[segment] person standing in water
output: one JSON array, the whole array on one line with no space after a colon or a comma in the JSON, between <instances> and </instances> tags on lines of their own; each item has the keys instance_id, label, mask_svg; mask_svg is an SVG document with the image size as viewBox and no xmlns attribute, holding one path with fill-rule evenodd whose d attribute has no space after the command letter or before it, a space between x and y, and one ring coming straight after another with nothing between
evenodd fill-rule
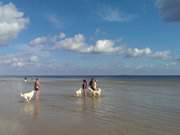
<instances>
[{"instance_id":1,"label":"person standing in water","mask_svg":"<svg viewBox=\"0 0 180 135\"><path fill-rule=\"evenodd\" d=\"M37 78L34 84L35 95L36 99L39 99L40 91L40 82L38 78Z\"/></svg>"},{"instance_id":2,"label":"person standing in water","mask_svg":"<svg viewBox=\"0 0 180 135\"><path fill-rule=\"evenodd\" d=\"M95 80L92 78L89 83L90 88L94 91L97 90L97 84L96 80Z\"/></svg>"},{"instance_id":3,"label":"person standing in water","mask_svg":"<svg viewBox=\"0 0 180 135\"><path fill-rule=\"evenodd\" d=\"M87 81L85 80L83 80L82 88L84 96L87 96Z\"/></svg>"}]
</instances>

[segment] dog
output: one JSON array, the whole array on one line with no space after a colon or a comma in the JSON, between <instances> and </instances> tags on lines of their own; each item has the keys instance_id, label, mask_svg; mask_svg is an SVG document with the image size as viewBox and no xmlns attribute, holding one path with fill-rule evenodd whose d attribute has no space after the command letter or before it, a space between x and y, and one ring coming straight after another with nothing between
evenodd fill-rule
<instances>
[{"instance_id":1,"label":"dog","mask_svg":"<svg viewBox=\"0 0 180 135\"><path fill-rule=\"evenodd\" d=\"M81 88L75 91L75 96L80 97L78 96L82 96L82 89Z\"/></svg>"},{"instance_id":2,"label":"dog","mask_svg":"<svg viewBox=\"0 0 180 135\"><path fill-rule=\"evenodd\" d=\"M102 90L99 88L96 89L98 90L94 90L89 87L88 90L89 90L88 93L89 96L101 96L102 94ZM83 95L83 91L82 88L79 89L75 91L75 96L80 97Z\"/></svg>"},{"instance_id":3,"label":"dog","mask_svg":"<svg viewBox=\"0 0 180 135\"><path fill-rule=\"evenodd\" d=\"M89 88L89 95L92 96L101 96L102 92L103 91L99 88L96 89L98 90L92 90L89 86L88 90Z\"/></svg>"},{"instance_id":4,"label":"dog","mask_svg":"<svg viewBox=\"0 0 180 135\"><path fill-rule=\"evenodd\" d=\"M102 91L99 87L97 91L93 91L93 96L101 96L101 91Z\"/></svg>"},{"instance_id":5,"label":"dog","mask_svg":"<svg viewBox=\"0 0 180 135\"><path fill-rule=\"evenodd\" d=\"M32 91L23 93L21 91L20 96L22 97L28 102L30 102L34 95L35 91L33 89Z\"/></svg>"}]
</instances>

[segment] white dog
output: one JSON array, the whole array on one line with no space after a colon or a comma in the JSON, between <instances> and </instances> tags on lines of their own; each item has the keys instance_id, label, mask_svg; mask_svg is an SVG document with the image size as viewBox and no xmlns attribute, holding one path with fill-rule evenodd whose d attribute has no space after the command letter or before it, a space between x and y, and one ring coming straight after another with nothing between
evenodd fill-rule
<instances>
[{"instance_id":1,"label":"white dog","mask_svg":"<svg viewBox=\"0 0 180 135\"><path fill-rule=\"evenodd\" d=\"M101 96L102 92L103 91L99 88L97 88L97 90L93 91L95 90L92 90L89 86L88 91L89 89L88 94L90 96ZM82 88L79 89L75 91L75 96L80 97L83 95L83 91Z\"/></svg>"},{"instance_id":2,"label":"white dog","mask_svg":"<svg viewBox=\"0 0 180 135\"><path fill-rule=\"evenodd\" d=\"M102 92L103 91L99 88L96 89L98 90L92 90L89 86L88 90L89 88L89 92L90 96L101 96Z\"/></svg>"},{"instance_id":3,"label":"white dog","mask_svg":"<svg viewBox=\"0 0 180 135\"><path fill-rule=\"evenodd\" d=\"M79 89L75 91L75 96L80 97L78 96L82 96L82 88Z\"/></svg>"},{"instance_id":4,"label":"white dog","mask_svg":"<svg viewBox=\"0 0 180 135\"><path fill-rule=\"evenodd\" d=\"M34 95L35 91L33 89L32 91L23 93L21 91L20 96L22 97L28 102L30 102Z\"/></svg>"}]
</instances>

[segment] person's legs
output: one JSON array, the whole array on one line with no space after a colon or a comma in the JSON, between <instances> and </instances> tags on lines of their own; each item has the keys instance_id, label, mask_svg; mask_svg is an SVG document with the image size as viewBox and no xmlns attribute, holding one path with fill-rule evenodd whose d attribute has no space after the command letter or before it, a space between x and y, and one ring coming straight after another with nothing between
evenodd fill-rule
<instances>
[{"instance_id":1,"label":"person's legs","mask_svg":"<svg viewBox=\"0 0 180 135\"><path fill-rule=\"evenodd\" d=\"M38 89L35 94L35 99L39 99L40 93L40 91Z\"/></svg>"},{"instance_id":2,"label":"person's legs","mask_svg":"<svg viewBox=\"0 0 180 135\"><path fill-rule=\"evenodd\" d=\"M84 96L87 96L87 89L83 89L83 92Z\"/></svg>"}]
</instances>

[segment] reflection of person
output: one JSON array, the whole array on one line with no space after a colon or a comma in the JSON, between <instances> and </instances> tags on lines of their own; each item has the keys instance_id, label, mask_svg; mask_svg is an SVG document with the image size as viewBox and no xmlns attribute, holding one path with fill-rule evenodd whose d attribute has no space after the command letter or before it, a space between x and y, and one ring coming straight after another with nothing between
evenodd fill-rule
<instances>
[{"instance_id":1,"label":"reflection of person","mask_svg":"<svg viewBox=\"0 0 180 135\"><path fill-rule=\"evenodd\" d=\"M85 80L83 80L82 88L84 96L87 96L87 81Z\"/></svg>"},{"instance_id":2,"label":"reflection of person","mask_svg":"<svg viewBox=\"0 0 180 135\"><path fill-rule=\"evenodd\" d=\"M37 119L39 115L40 111L40 104L39 100L36 100L34 106L33 119Z\"/></svg>"},{"instance_id":3,"label":"reflection of person","mask_svg":"<svg viewBox=\"0 0 180 135\"><path fill-rule=\"evenodd\" d=\"M40 82L38 78L37 78L34 84L34 90L37 92L35 94L36 98L39 98L40 92Z\"/></svg>"},{"instance_id":4,"label":"reflection of person","mask_svg":"<svg viewBox=\"0 0 180 135\"><path fill-rule=\"evenodd\" d=\"M31 115L34 120L38 119L38 117L40 113L40 101L39 100L35 100L35 102L31 103L33 102L27 103L29 104L24 104L23 110L24 112L25 113L29 115Z\"/></svg>"}]
</instances>

